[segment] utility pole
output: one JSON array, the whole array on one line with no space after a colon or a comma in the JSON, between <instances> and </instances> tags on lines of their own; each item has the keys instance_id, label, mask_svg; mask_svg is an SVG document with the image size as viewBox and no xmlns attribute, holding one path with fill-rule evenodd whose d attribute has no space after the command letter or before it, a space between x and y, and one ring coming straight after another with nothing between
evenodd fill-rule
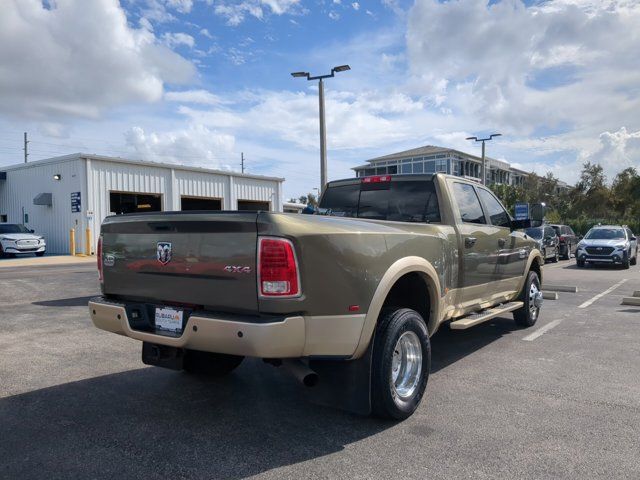
<instances>
[{"instance_id":1,"label":"utility pole","mask_svg":"<svg viewBox=\"0 0 640 480\"><path fill-rule=\"evenodd\" d=\"M485 146L485 142L491 140L495 137L503 135L499 133L495 133L486 138L471 137L467 137L466 140L473 140L476 142L482 142L482 177L481 181L482 185L486 185L486 167Z\"/></svg>"},{"instance_id":2,"label":"utility pole","mask_svg":"<svg viewBox=\"0 0 640 480\"><path fill-rule=\"evenodd\" d=\"M324 191L327 180L327 168L326 145L325 105L324 98L324 84L323 80L327 78L333 78L337 72L342 72L350 70L350 65L341 65L331 69L331 74L312 76L307 72L294 72L290 74L294 77L301 77L306 78L308 81L319 80L319 108L320 140L320 150L321 186L320 193Z\"/></svg>"},{"instance_id":3,"label":"utility pole","mask_svg":"<svg viewBox=\"0 0 640 480\"><path fill-rule=\"evenodd\" d=\"M29 142L27 138L27 132L24 132L24 148L23 146L24 154L24 163L27 163L28 153L28 148L27 146Z\"/></svg>"},{"instance_id":4,"label":"utility pole","mask_svg":"<svg viewBox=\"0 0 640 480\"><path fill-rule=\"evenodd\" d=\"M244 173L244 155L242 151L241 153L241 173L245 174Z\"/></svg>"},{"instance_id":5,"label":"utility pole","mask_svg":"<svg viewBox=\"0 0 640 480\"><path fill-rule=\"evenodd\" d=\"M325 105L324 96L324 83L322 77L319 80L319 122L321 169L321 190L324 191L327 181L327 166L326 143Z\"/></svg>"}]
</instances>

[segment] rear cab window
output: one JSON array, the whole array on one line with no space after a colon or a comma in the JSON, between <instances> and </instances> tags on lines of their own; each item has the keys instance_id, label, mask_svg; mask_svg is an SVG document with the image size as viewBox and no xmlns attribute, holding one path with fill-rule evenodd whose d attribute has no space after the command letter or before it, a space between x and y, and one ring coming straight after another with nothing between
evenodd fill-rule
<instances>
[{"instance_id":1,"label":"rear cab window","mask_svg":"<svg viewBox=\"0 0 640 480\"><path fill-rule=\"evenodd\" d=\"M405 222L436 223L441 221L438 201L434 183L430 177L422 179L396 177L386 180L387 176L382 176L383 181L351 181L345 184L330 184L323 196L319 208L319 213L325 215L339 216Z\"/></svg>"}]
</instances>

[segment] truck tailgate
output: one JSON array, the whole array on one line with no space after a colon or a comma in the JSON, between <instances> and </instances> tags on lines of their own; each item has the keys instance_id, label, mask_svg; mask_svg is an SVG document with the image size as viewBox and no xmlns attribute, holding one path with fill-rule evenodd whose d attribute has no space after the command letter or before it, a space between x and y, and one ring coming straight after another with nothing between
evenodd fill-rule
<instances>
[{"instance_id":1,"label":"truck tailgate","mask_svg":"<svg viewBox=\"0 0 640 480\"><path fill-rule=\"evenodd\" d=\"M256 274L257 212L172 212L170 213L108 217L102 225L103 247L104 295L116 295L120 298L153 302L201 305L211 309L223 311L254 312L258 311Z\"/></svg>"}]
</instances>

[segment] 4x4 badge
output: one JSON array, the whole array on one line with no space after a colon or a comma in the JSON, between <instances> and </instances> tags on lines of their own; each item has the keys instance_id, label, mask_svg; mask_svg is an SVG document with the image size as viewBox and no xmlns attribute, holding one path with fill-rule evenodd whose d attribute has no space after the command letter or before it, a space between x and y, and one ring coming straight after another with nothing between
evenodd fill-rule
<instances>
[{"instance_id":1,"label":"4x4 badge","mask_svg":"<svg viewBox=\"0 0 640 480\"><path fill-rule=\"evenodd\" d=\"M171 261L172 257L172 244L169 242L157 242L157 259L162 265L166 265Z\"/></svg>"}]
</instances>

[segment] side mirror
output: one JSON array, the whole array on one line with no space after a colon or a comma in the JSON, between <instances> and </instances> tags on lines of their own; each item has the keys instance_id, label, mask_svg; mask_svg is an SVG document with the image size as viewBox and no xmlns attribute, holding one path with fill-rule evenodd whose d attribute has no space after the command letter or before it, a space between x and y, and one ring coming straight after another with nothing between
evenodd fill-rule
<instances>
[{"instance_id":1,"label":"side mirror","mask_svg":"<svg viewBox=\"0 0 640 480\"><path fill-rule=\"evenodd\" d=\"M636 236L632 236L630 239L632 240L630 241L636 241L637 239L637 237Z\"/></svg>"},{"instance_id":2,"label":"side mirror","mask_svg":"<svg viewBox=\"0 0 640 480\"><path fill-rule=\"evenodd\" d=\"M530 228L531 226L531 220L529 219L524 219L522 220L512 220L510 229L513 231L521 229Z\"/></svg>"}]
</instances>

